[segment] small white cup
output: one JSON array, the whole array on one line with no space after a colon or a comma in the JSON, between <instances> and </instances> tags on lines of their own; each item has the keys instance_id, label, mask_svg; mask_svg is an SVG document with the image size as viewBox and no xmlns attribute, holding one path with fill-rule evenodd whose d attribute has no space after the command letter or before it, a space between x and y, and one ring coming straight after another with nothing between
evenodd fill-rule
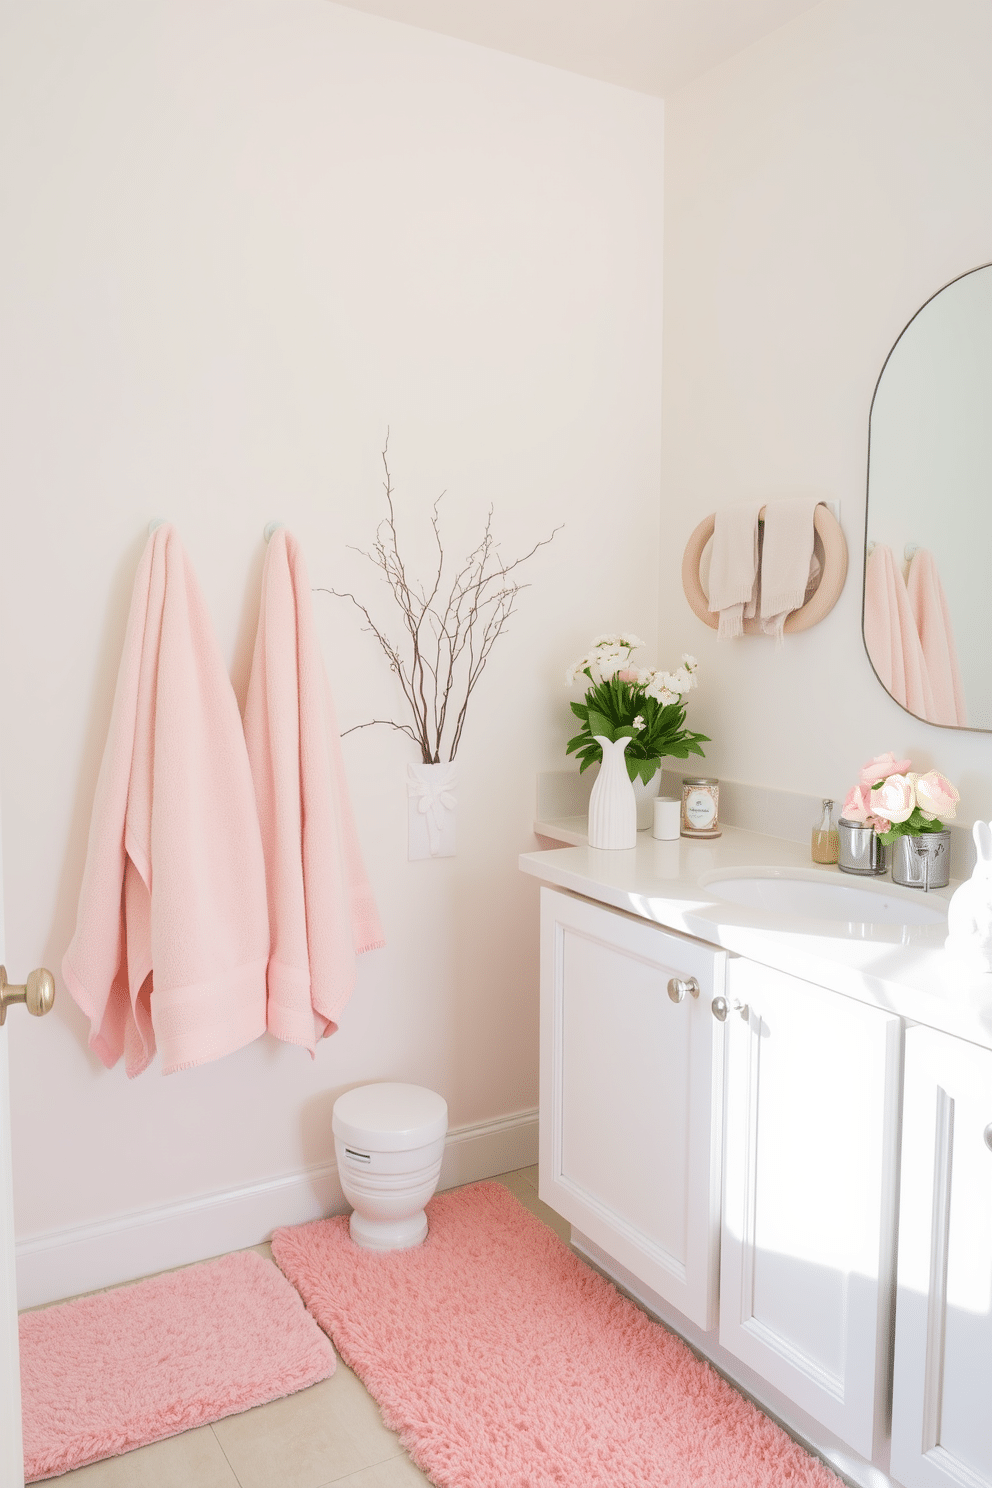
<instances>
[{"instance_id":1,"label":"small white cup","mask_svg":"<svg viewBox=\"0 0 992 1488\"><path fill-rule=\"evenodd\" d=\"M657 840L671 840L678 839L680 835L680 821L681 803L679 799L659 796L654 801L654 813L652 835Z\"/></svg>"}]
</instances>

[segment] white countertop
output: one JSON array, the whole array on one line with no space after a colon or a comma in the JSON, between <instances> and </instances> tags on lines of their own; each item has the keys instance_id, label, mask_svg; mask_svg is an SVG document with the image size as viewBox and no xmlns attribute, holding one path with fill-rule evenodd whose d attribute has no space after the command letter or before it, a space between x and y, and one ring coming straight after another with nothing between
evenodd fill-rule
<instances>
[{"instance_id":1,"label":"white countertop","mask_svg":"<svg viewBox=\"0 0 992 1488\"><path fill-rule=\"evenodd\" d=\"M828 921L742 908L720 900L701 880L723 870L770 867L831 876L850 886L864 885L865 879L811 863L808 846L727 826L719 839L659 841L643 830L632 850L596 850L585 844L585 820L571 817L567 821L534 823L540 835L580 844L520 855L520 869L547 883L638 916L863 1001L898 1012L901 1016L992 1048L992 976L977 976L960 970L943 951L946 926L906 926ZM872 880L900 898L946 903L957 884L930 893L894 887L886 880Z\"/></svg>"}]
</instances>

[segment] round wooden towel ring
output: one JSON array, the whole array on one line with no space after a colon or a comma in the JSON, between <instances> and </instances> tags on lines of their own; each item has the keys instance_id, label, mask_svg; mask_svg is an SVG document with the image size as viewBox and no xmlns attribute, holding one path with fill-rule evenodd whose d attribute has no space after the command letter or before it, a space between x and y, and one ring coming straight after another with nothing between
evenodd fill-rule
<instances>
[{"instance_id":1,"label":"round wooden towel ring","mask_svg":"<svg viewBox=\"0 0 992 1488\"><path fill-rule=\"evenodd\" d=\"M827 507L821 503L814 510L814 526L823 547L823 569L817 589L806 603L787 617L783 628L785 633L794 633L806 630L820 622L834 606L842 591L847 575L848 558L846 542L840 525ZM685 549L682 565L682 583L687 600L694 613L712 629L718 628L719 616L708 609L708 601L700 579L700 562L704 547L714 533L715 515L710 513L692 532Z\"/></svg>"}]
</instances>

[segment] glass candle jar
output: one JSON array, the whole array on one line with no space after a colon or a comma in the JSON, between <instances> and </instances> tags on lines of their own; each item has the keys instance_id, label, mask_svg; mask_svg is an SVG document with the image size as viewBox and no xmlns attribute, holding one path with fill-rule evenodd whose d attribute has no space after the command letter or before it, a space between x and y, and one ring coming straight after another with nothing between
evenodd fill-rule
<instances>
[{"instance_id":1,"label":"glass candle jar","mask_svg":"<svg viewBox=\"0 0 992 1488\"><path fill-rule=\"evenodd\" d=\"M684 777L682 783L681 836L696 838L713 838L721 835L718 818L719 780L707 777Z\"/></svg>"}]
</instances>

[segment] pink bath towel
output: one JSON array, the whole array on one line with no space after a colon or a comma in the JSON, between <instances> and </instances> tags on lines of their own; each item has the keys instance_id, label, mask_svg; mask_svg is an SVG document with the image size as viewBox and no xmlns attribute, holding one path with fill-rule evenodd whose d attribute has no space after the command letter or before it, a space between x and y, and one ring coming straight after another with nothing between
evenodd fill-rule
<instances>
[{"instance_id":1,"label":"pink bath towel","mask_svg":"<svg viewBox=\"0 0 992 1488\"><path fill-rule=\"evenodd\" d=\"M932 712L927 720L935 724L966 726L964 693L948 605L932 553L919 547L911 559L907 581L907 592L920 640L932 694Z\"/></svg>"},{"instance_id":2,"label":"pink bath towel","mask_svg":"<svg viewBox=\"0 0 992 1488\"><path fill-rule=\"evenodd\" d=\"M864 634L866 649L880 681L896 702L918 717L927 720L931 718L934 706L927 667L902 573L889 548L879 543L869 554L866 566L864 608Z\"/></svg>"},{"instance_id":3,"label":"pink bath towel","mask_svg":"<svg viewBox=\"0 0 992 1488\"><path fill-rule=\"evenodd\" d=\"M138 568L106 747L97 784L75 933L61 965L70 993L91 1021L90 1046L108 1068L124 1054L128 1076L140 1074L160 1047L164 1074L219 1058L258 1038L265 1031L265 969L269 945L263 856L247 754L237 704L199 589L180 541L171 526L159 526L149 539Z\"/></svg>"},{"instance_id":4,"label":"pink bath towel","mask_svg":"<svg viewBox=\"0 0 992 1488\"><path fill-rule=\"evenodd\" d=\"M336 1031L337 1020L355 985L357 956L384 943L381 926L363 863L351 807L333 707L314 628L310 588L298 542L284 529L276 529L269 542L263 574L260 615L246 703L244 723L265 853L271 945L268 967L268 1030L278 1038L314 1050L317 1040Z\"/></svg>"}]
</instances>

